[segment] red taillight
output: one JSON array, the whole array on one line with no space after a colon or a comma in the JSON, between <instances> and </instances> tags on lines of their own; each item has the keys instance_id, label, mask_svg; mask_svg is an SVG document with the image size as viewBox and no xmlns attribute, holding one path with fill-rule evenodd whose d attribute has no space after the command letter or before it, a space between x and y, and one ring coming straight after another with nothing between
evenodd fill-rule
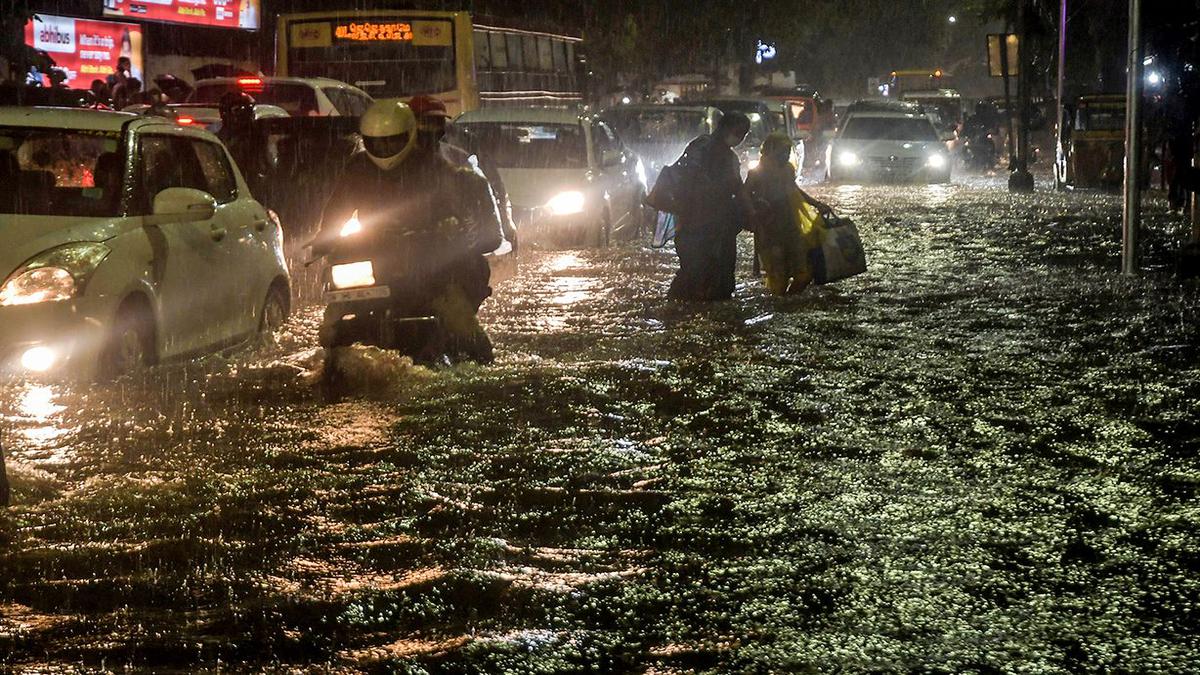
<instances>
[{"instance_id":1,"label":"red taillight","mask_svg":"<svg viewBox=\"0 0 1200 675\"><path fill-rule=\"evenodd\" d=\"M238 85L244 87L257 87L263 84L262 78L251 77L247 77L243 78L238 78L237 81Z\"/></svg>"},{"instance_id":2,"label":"red taillight","mask_svg":"<svg viewBox=\"0 0 1200 675\"><path fill-rule=\"evenodd\" d=\"M178 117L176 121L178 125L191 125L195 123L194 118L190 117Z\"/></svg>"}]
</instances>

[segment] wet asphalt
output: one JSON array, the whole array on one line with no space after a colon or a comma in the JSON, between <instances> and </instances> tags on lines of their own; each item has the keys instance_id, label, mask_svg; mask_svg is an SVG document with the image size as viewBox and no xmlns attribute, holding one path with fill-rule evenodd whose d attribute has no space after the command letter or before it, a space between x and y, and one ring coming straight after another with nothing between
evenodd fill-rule
<instances>
[{"instance_id":1,"label":"wet asphalt","mask_svg":"<svg viewBox=\"0 0 1200 675\"><path fill-rule=\"evenodd\" d=\"M1200 459L1200 283L1175 278L1171 254L1188 231L1155 197L1148 202L1144 275L1120 277L1120 198L1096 193L1009 195L998 178L968 177L947 186L815 186L813 192L859 223L870 272L793 298L771 298L751 275L748 238L742 242L741 281L734 301L707 305L665 301L675 256L629 240L606 250L524 250L518 277L499 286L481 317L496 344L497 364L429 371L377 350L356 348L347 360L348 390L333 398L321 391L316 306L297 310L276 346L245 349L99 386L7 381L0 389L0 423L15 503L0 519L0 669L260 670L430 672L1137 672L1190 673L1200 670Z\"/></svg>"}]
</instances>

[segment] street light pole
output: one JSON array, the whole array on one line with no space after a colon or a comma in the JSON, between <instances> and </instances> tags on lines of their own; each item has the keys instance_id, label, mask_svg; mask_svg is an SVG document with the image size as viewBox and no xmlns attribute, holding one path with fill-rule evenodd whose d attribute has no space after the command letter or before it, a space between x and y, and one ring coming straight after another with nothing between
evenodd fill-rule
<instances>
[{"instance_id":1,"label":"street light pole","mask_svg":"<svg viewBox=\"0 0 1200 675\"><path fill-rule=\"evenodd\" d=\"M1067 34L1067 22L1068 0L1061 0L1060 8L1059 27L1058 62L1057 83L1057 120L1058 138L1061 143L1063 129L1065 104L1064 95L1066 71L1065 67Z\"/></svg>"},{"instance_id":2,"label":"street light pole","mask_svg":"<svg viewBox=\"0 0 1200 675\"><path fill-rule=\"evenodd\" d=\"M1029 26L1029 0L1018 0L1017 28L1018 34L1018 134L1016 138L1016 163L1011 169L1008 184L1009 190L1015 192L1033 192L1035 182L1032 174L1029 170L1029 139L1032 75L1031 71L1032 55Z\"/></svg>"},{"instance_id":3,"label":"street light pole","mask_svg":"<svg viewBox=\"0 0 1200 675\"><path fill-rule=\"evenodd\" d=\"M1138 251L1141 208L1140 192L1141 184L1142 105L1143 83L1143 49L1141 35L1141 0L1129 0L1128 64L1127 69L1124 190L1123 199L1122 272L1126 275L1136 275L1138 266Z\"/></svg>"}]
</instances>

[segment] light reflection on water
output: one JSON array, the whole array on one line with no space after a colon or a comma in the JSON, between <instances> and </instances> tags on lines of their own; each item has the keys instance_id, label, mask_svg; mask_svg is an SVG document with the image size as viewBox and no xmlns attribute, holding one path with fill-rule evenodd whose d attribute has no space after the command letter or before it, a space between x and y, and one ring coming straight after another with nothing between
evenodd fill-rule
<instances>
[{"instance_id":1,"label":"light reflection on water","mask_svg":"<svg viewBox=\"0 0 1200 675\"><path fill-rule=\"evenodd\" d=\"M22 427L20 433L33 447L46 448L67 432L57 424L57 416L67 408L55 402L55 392L52 387L36 385L28 388L18 399L18 422ZM42 460L56 463L64 462L68 459L60 452L56 452Z\"/></svg>"}]
</instances>

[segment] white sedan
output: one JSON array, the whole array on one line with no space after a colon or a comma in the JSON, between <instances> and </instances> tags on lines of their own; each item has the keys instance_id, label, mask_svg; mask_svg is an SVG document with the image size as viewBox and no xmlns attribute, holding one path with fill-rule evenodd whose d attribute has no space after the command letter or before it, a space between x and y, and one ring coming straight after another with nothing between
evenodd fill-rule
<instances>
[{"instance_id":1,"label":"white sedan","mask_svg":"<svg viewBox=\"0 0 1200 675\"><path fill-rule=\"evenodd\" d=\"M278 221L253 199L225 147L212 134L160 118L91 110L0 107L0 185L13 186L0 194L0 368L23 375L45 373L84 378L118 374L144 365L216 350L280 326L290 308L289 280Z\"/></svg>"},{"instance_id":2,"label":"white sedan","mask_svg":"<svg viewBox=\"0 0 1200 675\"><path fill-rule=\"evenodd\" d=\"M498 171L509 198L520 240L582 238L597 245L606 246L614 235L633 234L642 223L645 174L639 159L626 149L608 125L596 117L564 109L498 107L466 112L454 121L451 142Z\"/></svg>"}]
</instances>

